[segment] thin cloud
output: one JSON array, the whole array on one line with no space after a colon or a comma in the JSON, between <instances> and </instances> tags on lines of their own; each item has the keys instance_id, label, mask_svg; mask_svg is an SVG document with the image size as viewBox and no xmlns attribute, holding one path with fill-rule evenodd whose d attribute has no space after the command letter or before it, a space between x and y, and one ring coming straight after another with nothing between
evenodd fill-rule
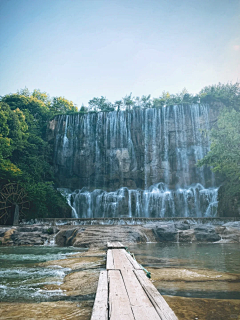
<instances>
[{"instance_id":1,"label":"thin cloud","mask_svg":"<svg viewBox=\"0 0 240 320\"><path fill-rule=\"evenodd\" d=\"M240 51L240 45L233 45L233 49L236 51Z\"/></svg>"}]
</instances>

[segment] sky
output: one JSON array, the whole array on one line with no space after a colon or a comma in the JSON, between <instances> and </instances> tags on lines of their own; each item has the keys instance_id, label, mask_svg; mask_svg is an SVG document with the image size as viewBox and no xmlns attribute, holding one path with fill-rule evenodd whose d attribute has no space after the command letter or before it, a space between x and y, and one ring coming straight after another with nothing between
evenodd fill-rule
<instances>
[{"instance_id":1,"label":"sky","mask_svg":"<svg viewBox=\"0 0 240 320\"><path fill-rule=\"evenodd\" d=\"M31 91L39 89L53 96L63 96L80 106L94 97L104 96L113 103L132 92L133 96L151 95L158 98L164 90L174 94L185 88L191 93L197 93L206 85L240 81L240 0L43 0L0 0L0 96L16 92L20 89L26 87Z\"/></svg>"}]
</instances>

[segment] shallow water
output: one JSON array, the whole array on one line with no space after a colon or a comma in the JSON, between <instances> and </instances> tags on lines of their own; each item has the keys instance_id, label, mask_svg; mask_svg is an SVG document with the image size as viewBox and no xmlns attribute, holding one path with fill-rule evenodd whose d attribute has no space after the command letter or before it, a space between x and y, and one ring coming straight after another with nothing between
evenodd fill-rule
<instances>
[{"instance_id":1,"label":"shallow water","mask_svg":"<svg viewBox=\"0 0 240 320\"><path fill-rule=\"evenodd\" d=\"M133 245L129 246L130 251L134 253L137 259L140 257L146 259L144 265L159 267L184 267L201 269L201 268L233 273L240 273L240 249L239 244L225 244L209 243L205 244L189 243L147 243L145 244ZM158 262L156 258L159 258Z\"/></svg>"},{"instance_id":2,"label":"shallow water","mask_svg":"<svg viewBox=\"0 0 240 320\"><path fill-rule=\"evenodd\" d=\"M0 302L30 302L51 301L61 299L65 296L62 290L45 290L41 289L46 285L59 285L62 283L65 276L72 269L66 268L62 268L59 266L41 267L37 265L40 262L63 259L69 255L85 250L80 248L66 247L63 248L59 247L35 246L37 247L0 247Z\"/></svg>"},{"instance_id":3,"label":"shallow water","mask_svg":"<svg viewBox=\"0 0 240 320\"><path fill-rule=\"evenodd\" d=\"M134 245L130 246L129 250L134 253L136 258L145 268L150 269L156 286L162 295L167 295L200 298L229 299L240 299L240 255L239 244L185 244L172 243L168 244L164 243L146 243L148 244Z\"/></svg>"}]
</instances>

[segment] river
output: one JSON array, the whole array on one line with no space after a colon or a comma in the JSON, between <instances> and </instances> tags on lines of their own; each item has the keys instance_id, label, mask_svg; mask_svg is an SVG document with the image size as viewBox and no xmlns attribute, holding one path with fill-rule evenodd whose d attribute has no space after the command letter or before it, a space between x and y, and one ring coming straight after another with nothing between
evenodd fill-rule
<instances>
[{"instance_id":1,"label":"river","mask_svg":"<svg viewBox=\"0 0 240 320\"><path fill-rule=\"evenodd\" d=\"M73 255L86 249L67 247L62 248L56 247L37 246L35 247L0 247L0 319L68 319L89 320L91 316L93 297L96 288L99 270L106 268L97 252L81 258L81 254L76 254L76 262ZM166 243L131 244L128 249L135 254L136 259L151 273L153 283L174 311L180 320L191 320L195 319L216 320L240 319L240 255L239 244ZM63 286L64 276L71 288L65 287L69 292L65 291ZM49 263L38 264L48 260ZM75 264L75 270L70 268ZM86 286L81 282L85 280ZM72 261L67 265L68 260Z\"/></svg>"},{"instance_id":2,"label":"river","mask_svg":"<svg viewBox=\"0 0 240 320\"><path fill-rule=\"evenodd\" d=\"M58 285L62 284L64 278L71 269L69 268L63 268L57 265L46 267L37 266L39 263L51 260L57 260L64 259L68 256L83 250L78 248L70 247L64 247L64 248L52 246L36 246L32 247L0 247L0 302L30 302L51 301L64 298L64 293L61 289L49 290L42 289L47 285Z\"/></svg>"}]
</instances>

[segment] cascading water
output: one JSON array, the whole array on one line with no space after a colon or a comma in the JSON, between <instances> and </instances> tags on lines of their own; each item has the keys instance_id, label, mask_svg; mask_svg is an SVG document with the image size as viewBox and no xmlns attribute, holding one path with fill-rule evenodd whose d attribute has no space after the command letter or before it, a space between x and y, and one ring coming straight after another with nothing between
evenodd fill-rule
<instances>
[{"instance_id":1,"label":"cascading water","mask_svg":"<svg viewBox=\"0 0 240 320\"><path fill-rule=\"evenodd\" d=\"M54 159L55 171L59 178L59 185L63 188L69 204L72 208L73 217L89 218L104 217L191 217L216 216L217 210L217 193L218 189L214 187L214 178L209 168L197 168L195 163L206 155L210 147L208 133L212 119L207 105L184 105L166 106L162 108L136 109L129 111L118 111L62 116L56 117L54 129L55 141L55 154Z\"/></svg>"}]
</instances>

